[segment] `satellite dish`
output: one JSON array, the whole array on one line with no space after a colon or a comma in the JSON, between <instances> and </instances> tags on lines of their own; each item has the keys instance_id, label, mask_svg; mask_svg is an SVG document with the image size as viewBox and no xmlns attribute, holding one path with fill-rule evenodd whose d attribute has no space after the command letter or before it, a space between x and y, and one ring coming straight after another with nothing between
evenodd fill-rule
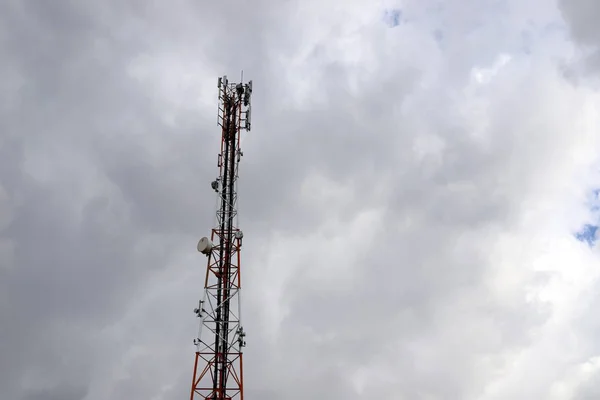
<instances>
[{"instance_id":1,"label":"satellite dish","mask_svg":"<svg viewBox=\"0 0 600 400\"><path fill-rule=\"evenodd\" d=\"M197 247L197 250L201 253L209 256L214 246L212 242L206 237L204 237L199 240Z\"/></svg>"}]
</instances>

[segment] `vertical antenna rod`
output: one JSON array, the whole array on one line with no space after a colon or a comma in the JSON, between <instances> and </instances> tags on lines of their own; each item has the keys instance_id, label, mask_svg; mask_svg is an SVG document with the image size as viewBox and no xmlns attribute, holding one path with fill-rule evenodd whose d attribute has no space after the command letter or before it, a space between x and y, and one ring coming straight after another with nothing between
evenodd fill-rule
<instances>
[{"instance_id":1,"label":"vertical antenna rod","mask_svg":"<svg viewBox=\"0 0 600 400\"><path fill-rule=\"evenodd\" d=\"M243 154L240 148L240 138L242 130L250 131L252 80L247 83L229 83L226 75L218 79L219 98L218 117L217 121L222 130L221 149L218 159L219 177L210 185L217 194L219 202L215 226L212 230L210 238L204 237L198 243L198 251L208 257L203 298L194 312L201 321L198 336L194 341L196 352L190 400L200 399L223 400L237 398L243 400L243 383L242 350L246 345L244 332L241 322L241 306L240 301L241 279L240 271L242 242L243 234L237 225L237 184L239 163Z\"/></svg>"}]
</instances>

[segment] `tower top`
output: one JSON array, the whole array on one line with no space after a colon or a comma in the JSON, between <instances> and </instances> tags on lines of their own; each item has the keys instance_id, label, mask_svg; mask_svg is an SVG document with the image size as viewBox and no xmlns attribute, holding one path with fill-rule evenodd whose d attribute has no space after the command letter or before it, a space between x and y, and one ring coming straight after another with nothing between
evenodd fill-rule
<instances>
[{"instance_id":1,"label":"tower top","mask_svg":"<svg viewBox=\"0 0 600 400\"><path fill-rule=\"evenodd\" d=\"M251 128L251 104L252 88L253 84L251 80L246 83L243 82L243 70L242 73L242 80L238 83L230 83L226 75L218 78L219 101L218 116L218 125L222 126L222 123L225 110L224 108L239 104L240 122L240 128L250 132Z\"/></svg>"}]
</instances>

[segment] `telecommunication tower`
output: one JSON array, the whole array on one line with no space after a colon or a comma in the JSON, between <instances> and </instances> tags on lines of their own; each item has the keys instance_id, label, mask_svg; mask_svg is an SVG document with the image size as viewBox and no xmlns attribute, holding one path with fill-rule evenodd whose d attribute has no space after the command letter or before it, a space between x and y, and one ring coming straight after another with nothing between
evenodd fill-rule
<instances>
[{"instance_id":1,"label":"telecommunication tower","mask_svg":"<svg viewBox=\"0 0 600 400\"><path fill-rule=\"evenodd\" d=\"M240 147L241 130L250 131L252 81L245 83L230 83L226 75L218 79L219 106L217 123L221 128L222 135L220 152L217 163L219 175L211 186L218 196L219 208L216 214L216 223L211 232L210 238L204 237L198 242L197 250L208 258L206 272L203 298L194 312L201 321L198 336L194 341L196 351L190 399L204 399L221 400L237 398L243 400L243 382L242 351L246 344L241 321L241 279L240 270L243 233L238 227L237 214L237 192L238 166L243 154Z\"/></svg>"}]
</instances>

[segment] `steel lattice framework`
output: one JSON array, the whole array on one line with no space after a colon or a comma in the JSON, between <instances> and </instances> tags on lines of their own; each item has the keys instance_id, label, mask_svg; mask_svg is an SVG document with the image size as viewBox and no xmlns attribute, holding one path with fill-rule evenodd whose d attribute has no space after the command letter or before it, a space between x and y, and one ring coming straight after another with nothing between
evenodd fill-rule
<instances>
[{"instance_id":1,"label":"steel lattice framework","mask_svg":"<svg viewBox=\"0 0 600 400\"><path fill-rule=\"evenodd\" d=\"M240 148L240 138L242 130L250 131L250 122L252 83L229 83L226 76L218 79L219 98L218 123L222 131L221 149L218 159L219 177L211 183L212 188L218 194L219 208L216 214L216 223L209 238L202 238L198 244L198 250L208 257L203 298L199 303L199 307L193 311L201 321L198 336L194 341L196 352L190 399L206 399L221 400L237 398L243 399L243 382L242 351L245 346L245 335L241 321L241 278L240 271L241 263L242 231L238 228L237 213L237 186L239 162L243 154Z\"/></svg>"}]
</instances>

